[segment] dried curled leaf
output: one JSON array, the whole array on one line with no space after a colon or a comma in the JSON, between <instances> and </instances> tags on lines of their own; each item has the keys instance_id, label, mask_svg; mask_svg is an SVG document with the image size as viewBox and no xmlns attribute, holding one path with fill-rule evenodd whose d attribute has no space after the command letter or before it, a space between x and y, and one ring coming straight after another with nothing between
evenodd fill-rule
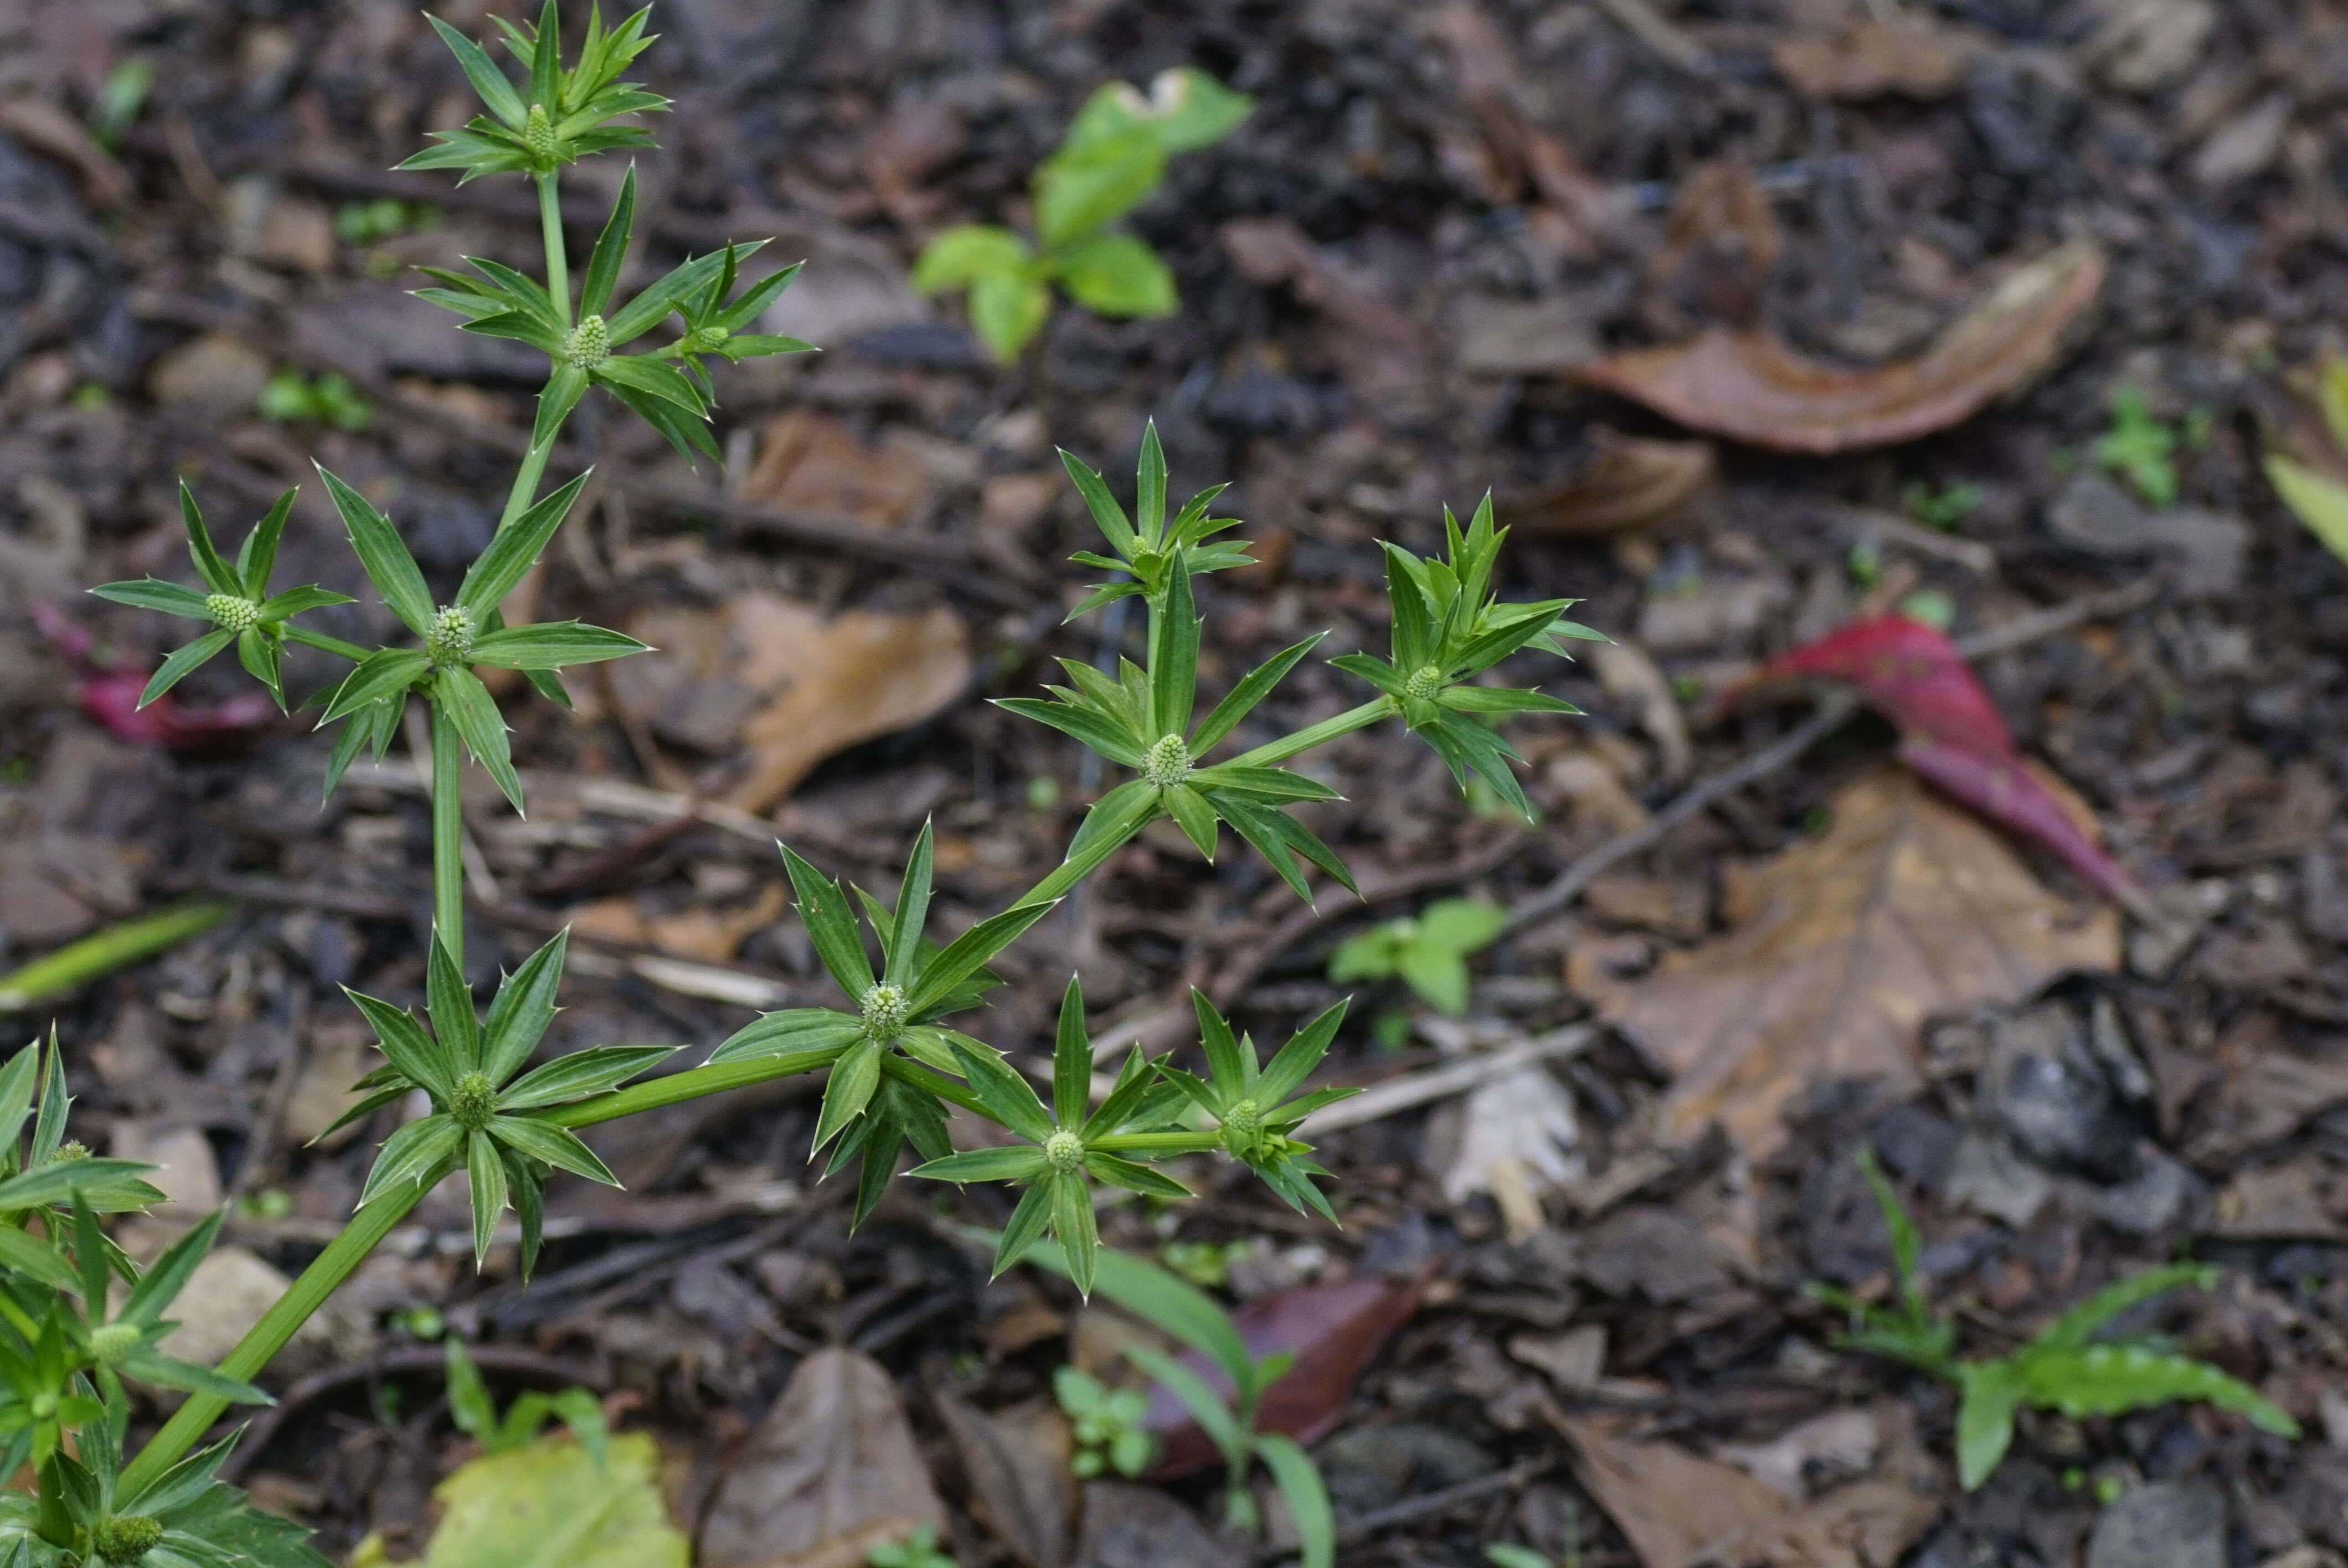
<instances>
[{"instance_id":1,"label":"dried curled leaf","mask_svg":"<svg viewBox=\"0 0 2348 1568\"><path fill-rule=\"evenodd\" d=\"M2069 330L2098 296L2106 272L2106 256L2093 241L2075 241L2013 272L1914 359L1859 370L1807 358L1770 333L1712 331L1678 344L1620 354L1572 370L1574 378L1638 402L1694 428L1775 450L1825 455L1898 444L1952 426L2035 379L2062 354Z\"/></svg>"},{"instance_id":2,"label":"dried curled leaf","mask_svg":"<svg viewBox=\"0 0 2348 1568\"><path fill-rule=\"evenodd\" d=\"M1529 534L1570 536L1604 535L1653 524L1669 517L1708 484L1716 471L1715 450L1710 443L1634 437L1599 425L1591 429L1591 452L1588 460L1561 483L1511 497L1497 506L1502 523Z\"/></svg>"}]
</instances>

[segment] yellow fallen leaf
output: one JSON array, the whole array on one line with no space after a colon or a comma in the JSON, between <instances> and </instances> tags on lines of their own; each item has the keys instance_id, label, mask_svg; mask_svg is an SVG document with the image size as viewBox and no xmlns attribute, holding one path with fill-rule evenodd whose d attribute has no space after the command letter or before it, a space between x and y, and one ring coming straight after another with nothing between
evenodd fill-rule
<instances>
[{"instance_id":1,"label":"yellow fallen leaf","mask_svg":"<svg viewBox=\"0 0 2348 1568\"><path fill-rule=\"evenodd\" d=\"M660 1451L652 1436L632 1432L610 1439L604 1465L568 1437L549 1437L518 1449L473 1460L450 1475L432 1494L443 1512L419 1568L687 1568L691 1555L687 1538L670 1522L659 1481ZM353 1568L397 1568L378 1536L370 1535L354 1553Z\"/></svg>"}]
</instances>

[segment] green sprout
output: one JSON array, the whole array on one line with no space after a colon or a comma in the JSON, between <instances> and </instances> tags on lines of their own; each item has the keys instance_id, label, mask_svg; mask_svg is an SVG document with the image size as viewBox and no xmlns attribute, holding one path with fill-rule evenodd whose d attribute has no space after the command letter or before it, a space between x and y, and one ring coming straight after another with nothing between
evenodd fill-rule
<instances>
[{"instance_id":1,"label":"green sprout","mask_svg":"<svg viewBox=\"0 0 2348 1568\"><path fill-rule=\"evenodd\" d=\"M256 397L255 411L273 423L314 423L347 432L364 431L373 423L374 405L357 393L346 378L330 372L307 379L298 371L288 369L274 373Z\"/></svg>"},{"instance_id":2,"label":"green sprout","mask_svg":"<svg viewBox=\"0 0 2348 1568\"><path fill-rule=\"evenodd\" d=\"M1155 1452L1155 1440L1142 1424L1148 1400L1138 1389L1108 1389L1097 1378L1076 1367L1064 1365L1054 1372L1054 1397L1069 1421L1076 1450L1071 1460L1072 1473L1079 1480L1092 1479L1111 1470L1130 1479L1148 1470Z\"/></svg>"},{"instance_id":3,"label":"green sprout","mask_svg":"<svg viewBox=\"0 0 2348 1568\"><path fill-rule=\"evenodd\" d=\"M458 1428L477 1441L485 1454L509 1453L530 1444L548 1419L559 1417L600 1469L608 1460L609 1430L601 1405L591 1391L576 1385L552 1393L531 1389L519 1396L501 1416L461 1339L450 1333L443 1340L450 1416Z\"/></svg>"},{"instance_id":4,"label":"green sprout","mask_svg":"<svg viewBox=\"0 0 2348 1568\"><path fill-rule=\"evenodd\" d=\"M334 219L334 231L338 240L350 246L370 245L437 226L442 220L441 209L427 203L407 202L387 196L363 202L347 202L338 208Z\"/></svg>"},{"instance_id":5,"label":"green sprout","mask_svg":"<svg viewBox=\"0 0 2348 1568\"><path fill-rule=\"evenodd\" d=\"M971 323L998 361L1011 363L1044 326L1051 309L1053 287L1097 314L1121 318L1169 316L1179 307L1176 286L1162 259L1143 240L1112 226L1159 190L1169 158L1211 146L1231 135L1251 110L1253 101L1194 69L1180 67L1159 73L1148 97L1121 81L1100 87L1080 110L1057 150L1036 169L1033 180L1035 238L991 225L963 225L941 233L927 244L911 274L914 287L924 293L966 291Z\"/></svg>"},{"instance_id":6,"label":"green sprout","mask_svg":"<svg viewBox=\"0 0 2348 1568\"><path fill-rule=\"evenodd\" d=\"M2090 454L2099 466L2122 476L2143 500L2156 507L2164 507L2175 502L2179 493L2179 480L2173 456L2178 443L2176 431L2152 415L2140 391L2126 386L2113 395L2110 429L2095 442Z\"/></svg>"},{"instance_id":7,"label":"green sprout","mask_svg":"<svg viewBox=\"0 0 2348 1568\"><path fill-rule=\"evenodd\" d=\"M1980 486L1969 483L1957 483L1937 487L1923 480L1910 482L1901 492L1902 502L1910 517L1917 522L1938 530L1953 533L1961 530L1962 525L1978 510L1987 497Z\"/></svg>"},{"instance_id":8,"label":"green sprout","mask_svg":"<svg viewBox=\"0 0 2348 1568\"><path fill-rule=\"evenodd\" d=\"M1839 1288L1813 1283L1808 1294L1848 1317L1843 1348L1904 1363L1955 1386L1959 1393L1957 1443L1961 1481L1967 1491L1979 1488L2002 1461L2012 1444L2015 1414L2023 1407L2053 1409L2068 1417L2115 1415L2182 1400L2197 1400L2242 1414L2259 1430L2291 1440L2300 1435L2297 1421L2245 1384L2155 1339L2105 1340L2096 1337L2116 1317L2180 1286L2210 1288L2219 1270L2200 1264L2173 1265L2125 1276L2064 1313L2015 1350L1991 1359L1962 1359L1956 1354L1956 1324L1930 1306L1920 1268L1921 1235L1869 1149L1862 1147L1858 1159L1890 1235L1896 1298L1890 1305L1876 1306Z\"/></svg>"},{"instance_id":9,"label":"green sprout","mask_svg":"<svg viewBox=\"0 0 2348 1568\"><path fill-rule=\"evenodd\" d=\"M1401 978L1423 1000L1441 1013L1456 1017L1467 1012L1470 981L1465 959L1494 941L1505 927L1508 913L1498 906L1481 900L1457 898L1430 903L1420 914L1383 923L1342 943L1331 955L1326 973L1334 983Z\"/></svg>"},{"instance_id":10,"label":"green sprout","mask_svg":"<svg viewBox=\"0 0 2348 1568\"><path fill-rule=\"evenodd\" d=\"M867 1550L863 1560L869 1568L959 1568L956 1560L938 1546L935 1527L927 1523L918 1526L901 1541L874 1545Z\"/></svg>"},{"instance_id":11,"label":"green sprout","mask_svg":"<svg viewBox=\"0 0 2348 1568\"><path fill-rule=\"evenodd\" d=\"M1233 1530L1258 1531L1262 1522L1249 1483L1257 1464L1262 1464L1285 1505L1301 1547L1301 1568L1334 1568L1335 1519L1323 1478L1308 1452L1291 1437L1261 1430L1260 1419L1265 1393L1295 1368L1293 1353L1280 1350L1258 1358L1248 1349L1234 1319L1215 1299L1178 1276L1133 1255L1105 1248L1098 1256L1095 1283L1103 1296L1189 1347L1220 1378L1222 1388L1190 1365L1147 1346L1127 1346L1124 1355L1178 1400L1212 1441L1226 1463L1225 1520ZM1024 1261L1071 1278L1067 1257L1048 1240L1028 1245Z\"/></svg>"},{"instance_id":12,"label":"green sprout","mask_svg":"<svg viewBox=\"0 0 2348 1568\"><path fill-rule=\"evenodd\" d=\"M124 59L107 75L94 97L91 118L91 138L108 150L118 150L147 106L156 75L153 61L144 55L135 55Z\"/></svg>"},{"instance_id":13,"label":"green sprout","mask_svg":"<svg viewBox=\"0 0 2348 1568\"><path fill-rule=\"evenodd\" d=\"M1169 1241L1161 1247L1159 1255L1165 1266L1195 1286L1204 1288L1220 1288L1228 1284L1230 1266L1251 1255L1253 1249L1249 1241L1236 1240L1227 1243Z\"/></svg>"}]
</instances>

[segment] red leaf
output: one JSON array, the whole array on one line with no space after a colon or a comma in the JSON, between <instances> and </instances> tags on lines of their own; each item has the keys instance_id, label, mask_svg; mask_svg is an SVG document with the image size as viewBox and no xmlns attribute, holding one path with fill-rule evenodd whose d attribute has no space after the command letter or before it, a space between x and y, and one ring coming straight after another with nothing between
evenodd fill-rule
<instances>
[{"instance_id":1,"label":"red leaf","mask_svg":"<svg viewBox=\"0 0 2348 1568\"><path fill-rule=\"evenodd\" d=\"M2061 858L2098 891L2132 908L2143 897L2134 882L2029 770L2001 715L1955 644L1938 629L1900 615L1887 615L1847 625L1767 664L1754 683L1794 678L1827 679L1853 684L1901 731L1900 756L1920 776L1982 815L2038 842Z\"/></svg>"},{"instance_id":2,"label":"red leaf","mask_svg":"<svg viewBox=\"0 0 2348 1568\"><path fill-rule=\"evenodd\" d=\"M1287 1350L1297 1358L1290 1372L1266 1391L1259 1409L1258 1430L1283 1434L1310 1444L1336 1426L1356 1380L1395 1332L1416 1311L1424 1283L1395 1284L1374 1277L1358 1277L1341 1282L1271 1293L1246 1303L1232 1315L1243 1344L1254 1358ZM1220 1453L1169 1392L1156 1389L1143 1424L1160 1438L1160 1457L1149 1479L1166 1481L1220 1462ZM1228 1399L1231 1381L1204 1357L1192 1350L1179 1358Z\"/></svg>"},{"instance_id":3,"label":"red leaf","mask_svg":"<svg viewBox=\"0 0 2348 1568\"><path fill-rule=\"evenodd\" d=\"M191 708L170 692L142 709L138 704L150 672L95 655L92 637L47 604L34 606L35 620L49 643L77 668L76 694L85 714L126 740L180 751L208 752L232 749L250 741L278 716L273 702L258 693L244 693L211 708Z\"/></svg>"}]
</instances>

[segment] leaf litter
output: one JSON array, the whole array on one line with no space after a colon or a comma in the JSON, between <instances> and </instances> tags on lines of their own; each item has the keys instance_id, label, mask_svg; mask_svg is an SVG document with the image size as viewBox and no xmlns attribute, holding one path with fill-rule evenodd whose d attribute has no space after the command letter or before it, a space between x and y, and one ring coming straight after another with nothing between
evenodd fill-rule
<instances>
[{"instance_id":1,"label":"leaf litter","mask_svg":"<svg viewBox=\"0 0 2348 1568\"><path fill-rule=\"evenodd\" d=\"M1861 777L1832 798L1826 832L1755 866L1729 867L1722 904L1727 933L1695 948L1670 953L1645 977L1624 980L1581 954L1570 958L1572 984L1673 1074L1660 1111L1665 1134L1684 1143L1717 1121L1751 1158L1765 1156L1785 1141L1781 1113L1815 1082L1863 1079L1895 1099L1922 1083L1917 1034L1926 1018L2022 999L2066 972L2111 970L2119 964L2118 921L2108 909L2084 915L2043 887L1998 835L1895 772Z\"/></svg>"}]
</instances>

